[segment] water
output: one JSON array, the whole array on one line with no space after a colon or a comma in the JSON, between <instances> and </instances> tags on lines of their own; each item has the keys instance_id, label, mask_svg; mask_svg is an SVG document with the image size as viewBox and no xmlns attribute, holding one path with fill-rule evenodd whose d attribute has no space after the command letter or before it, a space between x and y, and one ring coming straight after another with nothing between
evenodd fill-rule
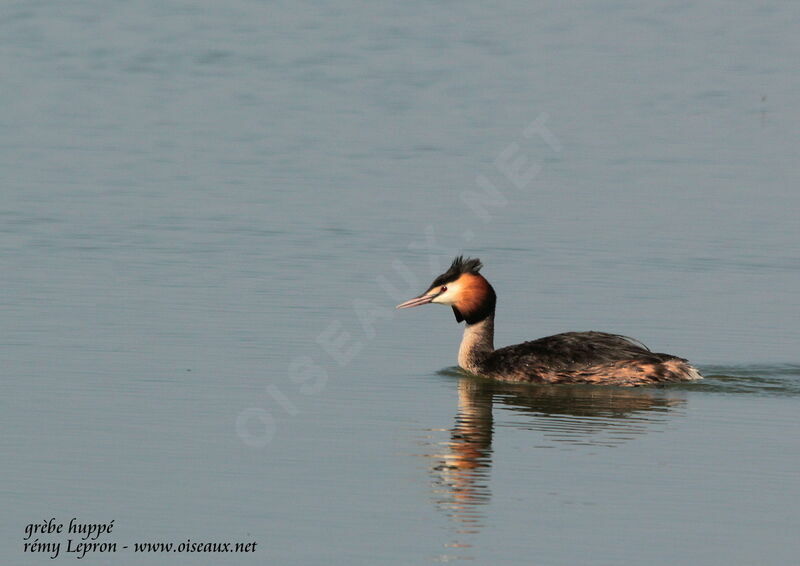
<instances>
[{"instance_id":1,"label":"water","mask_svg":"<svg viewBox=\"0 0 800 566\"><path fill-rule=\"evenodd\" d=\"M0 364L3 374L2 555L9 564L42 564L48 554L23 552L24 526L46 518L115 524L108 540L131 548L84 558L94 563L163 564L164 553L133 553L134 542L258 541L255 553L231 555L172 553L166 562L177 564L422 564L466 559L478 564L795 564L800 524L800 361L800 241L797 142L800 94L798 8L787 3L669 3L657 9L620 1L601 5L278 3L234 2L64 3L6 2L1 12L0 165L4 174L0 210ZM435 307L393 312L393 305L420 292L454 254L479 255L498 294L498 346L566 330L599 329L635 336L654 348L688 357L709 377L703 383L654 389L524 388L476 382L452 370L460 334L449 311ZM524 173L518 188L497 166L498 155ZM486 183L495 186L494 202L476 201Z\"/></svg>"}]
</instances>

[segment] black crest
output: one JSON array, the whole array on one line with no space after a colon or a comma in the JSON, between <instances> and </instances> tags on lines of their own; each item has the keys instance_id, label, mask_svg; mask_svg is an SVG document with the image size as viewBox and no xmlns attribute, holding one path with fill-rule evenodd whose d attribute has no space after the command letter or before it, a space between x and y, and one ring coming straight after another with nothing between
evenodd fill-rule
<instances>
[{"instance_id":1,"label":"black crest","mask_svg":"<svg viewBox=\"0 0 800 566\"><path fill-rule=\"evenodd\" d=\"M452 263L446 272L436 278L430 286L433 287L443 285L456 280L464 273L478 274L480 270L483 266L481 262L478 258L465 258L462 256L457 256Z\"/></svg>"}]
</instances>

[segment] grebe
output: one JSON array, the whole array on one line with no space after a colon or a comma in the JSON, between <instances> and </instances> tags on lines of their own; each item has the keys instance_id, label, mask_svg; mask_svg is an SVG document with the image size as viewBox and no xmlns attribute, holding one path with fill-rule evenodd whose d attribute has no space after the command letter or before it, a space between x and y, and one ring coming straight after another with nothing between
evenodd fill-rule
<instances>
[{"instance_id":1,"label":"grebe","mask_svg":"<svg viewBox=\"0 0 800 566\"><path fill-rule=\"evenodd\" d=\"M628 337L596 331L563 333L494 350L493 342L496 293L489 283L479 272L483 265L479 259L458 256L445 273L437 277L424 293L395 307L399 309L434 303L451 305L457 322L465 321L466 325L458 356L458 365L472 374L506 382L553 383L577 383L632 386L703 379L700 373L685 359L668 354L651 352L646 346Z\"/></svg>"}]
</instances>

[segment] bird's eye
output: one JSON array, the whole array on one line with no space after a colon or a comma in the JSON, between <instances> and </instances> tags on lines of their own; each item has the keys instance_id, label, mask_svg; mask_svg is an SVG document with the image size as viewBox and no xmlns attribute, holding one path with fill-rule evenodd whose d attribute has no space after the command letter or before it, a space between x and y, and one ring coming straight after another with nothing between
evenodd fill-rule
<instances>
[{"instance_id":1,"label":"bird's eye","mask_svg":"<svg viewBox=\"0 0 800 566\"><path fill-rule=\"evenodd\" d=\"M442 286L440 292L443 293L446 291L447 291L447 286Z\"/></svg>"}]
</instances>

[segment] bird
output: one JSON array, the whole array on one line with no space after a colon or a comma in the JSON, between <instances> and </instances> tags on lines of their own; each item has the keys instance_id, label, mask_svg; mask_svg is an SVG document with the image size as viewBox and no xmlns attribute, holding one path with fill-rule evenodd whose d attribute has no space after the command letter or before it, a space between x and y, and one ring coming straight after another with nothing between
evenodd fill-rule
<instances>
[{"instance_id":1,"label":"bird","mask_svg":"<svg viewBox=\"0 0 800 566\"><path fill-rule=\"evenodd\" d=\"M700 372L685 359L669 354L654 352L637 340L622 335L596 331L566 332L497 349L494 348L494 324L497 296L492 286L480 272L483 266L481 259L458 256L444 273L435 278L427 290L420 295L396 306L399 310L429 304L439 304L451 306L457 322L466 324L458 354L458 364L462 370L480 377L506 382L549 384L582 384L628 386L656 385L667 382L695 381L703 378Z\"/></svg>"}]
</instances>

